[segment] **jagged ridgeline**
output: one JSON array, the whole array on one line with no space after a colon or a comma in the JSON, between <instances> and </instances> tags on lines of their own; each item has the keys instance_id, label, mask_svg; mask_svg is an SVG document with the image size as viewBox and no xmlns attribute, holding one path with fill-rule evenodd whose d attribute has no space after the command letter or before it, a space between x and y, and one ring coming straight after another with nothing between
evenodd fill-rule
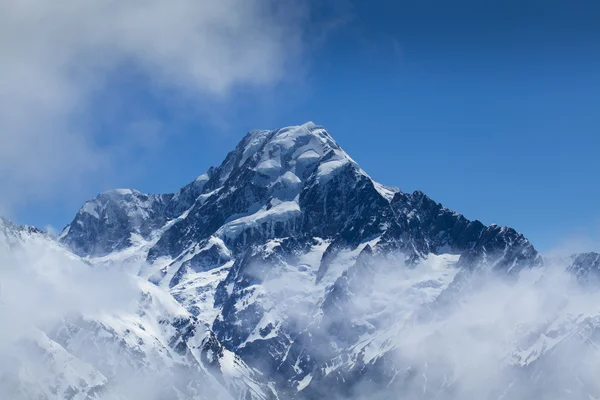
<instances>
[{"instance_id":1,"label":"jagged ridgeline","mask_svg":"<svg viewBox=\"0 0 600 400\"><path fill-rule=\"evenodd\" d=\"M104 267L126 272L134 276L142 294L135 324L125 314L108 320L86 315L43 334L76 359L87 360L107 384L118 377L117 362L102 360L101 351L86 359L81 343L93 343L97 339L135 364L166 371L172 399L208 398L201 384L210 378L214 394L246 399L397 398L460 398L481 393L466 390L454 365L446 360L414 358L402 349L414 337L414 327L432 327L423 337L434 337L443 331L441 324L488 275L508 285L517 285L522 274L545 269L542 258L527 239L513 229L471 221L418 192L409 193L375 182L335 141L323 127L308 123L271 131L250 131L218 167L213 168L173 194L145 194L129 189L110 190L87 202L57 239L61 245L95 268ZM544 341L553 322L545 328L528 327L526 343L515 343L504 352L506 387L530 390L536 383L552 391L552 372L545 376L536 366L550 364L558 350ZM568 269L587 282L598 268L598 257L583 254L571 260ZM581 337L582 325L575 323L553 335L563 338ZM575 389L593 396L598 394L584 382ZM485 395L500 399L501 393L492 388ZM576 378L560 385L571 388ZM593 337L593 332L583 330L586 338ZM86 392L89 399L102 395ZM85 393L78 385L74 393Z\"/></svg>"}]
</instances>

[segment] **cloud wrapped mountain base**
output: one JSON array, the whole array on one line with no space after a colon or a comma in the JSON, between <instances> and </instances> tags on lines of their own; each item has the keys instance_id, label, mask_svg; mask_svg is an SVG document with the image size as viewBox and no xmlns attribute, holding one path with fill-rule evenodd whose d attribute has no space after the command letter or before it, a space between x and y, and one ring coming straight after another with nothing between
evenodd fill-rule
<instances>
[{"instance_id":1,"label":"cloud wrapped mountain base","mask_svg":"<svg viewBox=\"0 0 600 400\"><path fill-rule=\"evenodd\" d=\"M218 167L214 167L175 193L151 195L128 189L110 190L87 202L58 238L51 238L34 228L16 226L3 219L0 228L1 329L0 360L0 395L14 399L310 399L538 399L587 399L600 397L598 345L600 255L589 253L553 259L542 257L525 237L511 228L471 221L433 201L421 192L408 193L376 182L349 157L323 127L308 123L300 126L249 133Z\"/></svg>"}]
</instances>

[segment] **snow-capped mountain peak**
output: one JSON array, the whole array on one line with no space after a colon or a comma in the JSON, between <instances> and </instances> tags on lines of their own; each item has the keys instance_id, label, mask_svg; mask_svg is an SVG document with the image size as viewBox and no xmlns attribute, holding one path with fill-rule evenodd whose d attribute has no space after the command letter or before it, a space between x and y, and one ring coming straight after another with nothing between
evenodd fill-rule
<instances>
[{"instance_id":1,"label":"snow-capped mountain peak","mask_svg":"<svg viewBox=\"0 0 600 400\"><path fill-rule=\"evenodd\" d=\"M311 122L301 125L287 127L271 131L260 130L251 132L246 135L234 151L230 154L219 168L219 184L224 184L234 170L242 168L247 168L267 178L267 183L272 183L279 178L287 175L287 180L298 180L303 181L308 170L326 156L328 163L337 161L340 166L345 162L353 162L349 156L342 150L325 129ZM333 164L324 167L322 173L325 175L333 170Z\"/></svg>"},{"instance_id":2,"label":"snow-capped mountain peak","mask_svg":"<svg viewBox=\"0 0 600 400\"><path fill-rule=\"evenodd\" d=\"M358 382L383 381L399 386L412 367L397 363L398 335L405 331L405 324L438 324L488 274L508 283L544 264L532 244L514 229L472 221L434 201L422 192L406 193L374 181L336 142L324 128L311 122L274 130L259 130L248 133L220 164L172 194L146 195L136 191L121 190L103 193L83 207L59 240L93 265L125 269L154 284L174 298L191 318L208 329L221 353L237 357L247 374L246 384L262 375L262 394L270 388L281 398L322 398L324 391L342 393ZM440 385L451 385L442 379Z\"/></svg>"}]
</instances>

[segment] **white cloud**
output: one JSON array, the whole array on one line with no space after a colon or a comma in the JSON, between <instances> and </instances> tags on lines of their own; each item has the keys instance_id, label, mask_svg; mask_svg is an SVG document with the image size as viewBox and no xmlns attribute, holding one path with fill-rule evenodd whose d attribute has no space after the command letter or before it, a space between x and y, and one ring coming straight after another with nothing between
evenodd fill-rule
<instances>
[{"instance_id":1,"label":"white cloud","mask_svg":"<svg viewBox=\"0 0 600 400\"><path fill-rule=\"evenodd\" d=\"M95 144L98 139L77 120L86 113L94 113L89 109L91 96L106 87L112 76L123 69L139 71L156 85L195 95L207 96L220 99L226 98L231 89L239 85L261 87L280 81L293 65L301 49L304 10L287 2L285 8L272 0L89 0L7 0L0 4L0 130L0 182L3 194L0 204L5 212L17 202L28 202L35 197L51 195L78 186L86 176L101 171L111 164L111 153Z\"/></svg>"},{"instance_id":2,"label":"white cloud","mask_svg":"<svg viewBox=\"0 0 600 400\"><path fill-rule=\"evenodd\" d=\"M370 331L366 329L357 347L368 361L387 350L397 375L382 375L376 385L367 378L356 385L353 400L387 399L402 389L403 399L489 399L596 398L600 390L596 377L600 369L600 360L596 351L599 292L580 286L567 270L563 259L559 264L549 263L542 268L524 269L515 282L483 268L470 277L472 286L466 284L448 304L435 300L445 285L454 279L455 268L438 263L433 255L427 260L412 268L376 257L372 262L376 267L364 274L373 282L366 285L367 278L358 280L358 287L351 286L352 299L343 318L357 324L376 327ZM334 335L325 342L337 339ZM382 385L391 376L390 382Z\"/></svg>"}]
</instances>

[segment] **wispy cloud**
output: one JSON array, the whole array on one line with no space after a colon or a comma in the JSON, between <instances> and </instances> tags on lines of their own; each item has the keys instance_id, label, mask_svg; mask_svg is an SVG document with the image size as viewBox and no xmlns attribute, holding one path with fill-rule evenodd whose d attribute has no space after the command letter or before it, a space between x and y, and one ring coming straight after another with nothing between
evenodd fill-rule
<instances>
[{"instance_id":1,"label":"wispy cloud","mask_svg":"<svg viewBox=\"0 0 600 400\"><path fill-rule=\"evenodd\" d=\"M111 151L97 146L98 134L76 122L83 115L91 113L92 96L110 83L111 77L124 68L137 70L156 86L200 96L223 100L235 87L264 87L280 81L292 68L302 49L305 9L287 1L285 7L271 0L225 0L217 2L205 0L119 0L66 1L56 2L45 0L7 0L0 5L0 48L3 60L0 66L0 182L2 187L1 212L5 212L17 203L29 202L33 197L48 196L78 187L88 175L107 169L111 162ZM134 128L130 138L123 138L123 145L130 145L139 136Z\"/></svg>"}]
</instances>

